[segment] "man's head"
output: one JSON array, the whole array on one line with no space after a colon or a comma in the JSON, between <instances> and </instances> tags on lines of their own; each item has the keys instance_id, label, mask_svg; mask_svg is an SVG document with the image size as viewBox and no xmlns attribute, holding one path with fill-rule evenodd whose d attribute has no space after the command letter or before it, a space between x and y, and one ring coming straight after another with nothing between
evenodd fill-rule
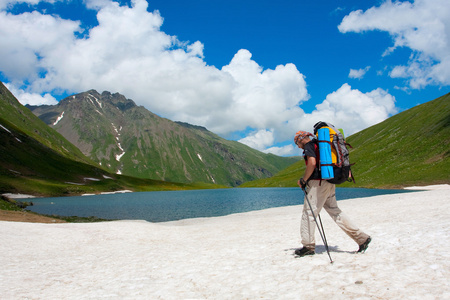
<instances>
[{"instance_id":1,"label":"man's head","mask_svg":"<svg viewBox=\"0 0 450 300\"><path fill-rule=\"evenodd\" d=\"M304 145L310 141L312 140L308 137L310 136L313 137L315 136L311 133L304 131L298 131L295 136L294 139L295 144L300 148L302 148L303 150Z\"/></svg>"}]
</instances>

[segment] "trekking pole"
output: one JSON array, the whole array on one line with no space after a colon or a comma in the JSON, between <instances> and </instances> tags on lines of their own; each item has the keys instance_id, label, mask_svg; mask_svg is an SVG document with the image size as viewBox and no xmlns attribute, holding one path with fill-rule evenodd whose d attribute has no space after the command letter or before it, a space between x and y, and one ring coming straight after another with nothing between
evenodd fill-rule
<instances>
[{"instance_id":1,"label":"trekking pole","mask_svg":"<svg viewBox=\"0 0 450 300\"><path fill-rule=\"evenodd\" d=\"M322 227L322 230L318 223L312 207L308 198L308 195L305 188L302 188L303 192L305 193L305 197L309 206L312 215L316 224L321 237L323 242L324 242L325 247L331 263L333 263L333 261L330 254L328 245L323 228L322 222L319 214L320 223Z\"/></svg>"},{"instance_id":2,"label":"trekking pole","mask_svg":"<svg viewBox=\"0 0 450 300\"><path fill-rule=\"evenodd\" d=\"M326 236L324 230L321 218L320 213L316 216L318 216L322 232L324 240L324 243L327 249L328 249L328 245Z\"/></svg>"}]
</instances>

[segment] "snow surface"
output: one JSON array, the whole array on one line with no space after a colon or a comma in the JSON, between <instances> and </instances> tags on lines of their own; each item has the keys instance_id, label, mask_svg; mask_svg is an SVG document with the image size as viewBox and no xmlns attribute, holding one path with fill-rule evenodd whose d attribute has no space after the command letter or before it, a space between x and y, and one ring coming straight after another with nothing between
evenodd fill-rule
<instances>
[{"instance_id":1,"label":"snow surface","mask_svg":"<svg viewBox=\"0 0 450 300\"><path fill-rule=\"evenodd\" d=\"M22 194L5 193L1 195L4 196L5 196L9 198L16 199L21 199L34 198L36 197L32 195Z\"/></svg>"},{"instance_id":2,"label":"snow surface","mask_svg":"<svg viewBox=\"0 0 450 300\"><path fill-rule=\"evenodd\" d=\"M103 192L100 194L104 195L113 194L126 193L130 193L133 191L129 190L119 190L121 191L107 192Z\"/></svg>"},{"instance_id":3,"label":"snow surface","mask_svg":"<svg viewBox=\"0 0 450 300\"><path fill-rule=\"evenodd\" d=\"M258 299L450 299L450 251L448 246L450 222L450 185L445 188L340 201L339 205L373 240L365 254L356 254L357 245L344 234L323 211L322 219L334 264L330 262L318 235L317 255L300 258L293 257L294 249L300 247L299 229L302 206L283 207L213 218L193 219L162 223L151 223L144 221L120 221L99 223L59 224L45 224L10 222L0 222L0 299Z\"/></svg>"}]
</instances>

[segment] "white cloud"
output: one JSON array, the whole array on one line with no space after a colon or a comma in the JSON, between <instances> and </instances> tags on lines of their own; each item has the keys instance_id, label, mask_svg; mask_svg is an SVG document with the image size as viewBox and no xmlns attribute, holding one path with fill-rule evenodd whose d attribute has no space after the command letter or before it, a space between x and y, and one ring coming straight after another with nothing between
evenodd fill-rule
<instances>
[{"instance_id":1,"label":"white cloud","mask_svg":"<svg viewBox=\"0 0 450 300\"><path fill-rule=\"evenodd\" d=\"M238 141L249 146L253 148L261 151L265 150L269 146L273 145L274 141L273 131L263 129L256 132L254 132L250 134L246 137Z\"/></svg>"},{"instance_id":2,"label":"white cloud","mask_svg":"<svg viewBox=\"0 0 450 300\"><path fill-rule=\"evenodd\" d=\"M78 22L63 20L57 17L42 14L35 12L22 14L17 16L0 11L0 39L1 43L0 52L0 69L12 82L33 81L39 78L41 72L48 70L51 66L45 61L55 55L61 55L63 60L65 56L63 52L58 52L58 45L63 44L73 44L73 33L78 30Z\"/></svg>"},{"instance_id":3,"label":"white cloud","mask_svg":"<svg viewBox=\"0 0 450 300\"><path fill-rule=\"evenodd\" d=\"M378 123L386 119L397 112L395 105L395 98L386 91L379 88L367 93L362 93L361 91L353 89L347 84L343 84L338 90L328 95L322 103L318 104L313 112L306 114L305 113L290 121L290 135L292 140L297 130L303 130L312 132L314 124L319 121L324 121L329 122L339 128L343 129L346 136L353 134L363 129Z\"/></svg>"},{"instance_id":4,"label":"white cloud","mask_svg":"<svg viewBox=\"0 0 450 300\"><path fill-rule=\"evenodd\" d=\"M10 84L6 83L5 85L12 94L18 99L20 99L20 103L23 105L54 105L58 104L58 102L53 96L48 93L42 95L34 93L27 93L22 90L16 88Z\"/></svg>"},{"instance_id":5,"label":"white cloud","mask_svg":"<svg viewBox=\"0 0 450 300\"><path fill-rule=\"evenodd\" d=\"M350 69L349 76L349 78L358 79L362 79L366 73L367 73L370 68L370 66L365 67L367 68L355 70L356 69Z\"/></svg>"},{"instance_id":6,"label":"white cloud","mask_svg":"<svg viewBox=\"0 0 450 300\"><path fill-rule=\"evenodd\" d=\"M158 12L147 12L147 1L135 0L132 7L120 6L116 2L91 1L90 6L99 8L97 16L99 24L91 30L85 39L76 39L74 33L80 30L78 23L39 13L16 15L2 14L0 20L2 24L5 40L10 41L10 51L4 53L4 57L9 57L8 66L0 66L10 80L18 86L25 80L31 80L30 92L40 93L61 89L74 92L84 91L92 88L122 93L150 110L168 118L205 126L216 133L224 134L247 129L280 128L285 121L296 116L301 110L297 105L309 98L304 77L293 64L280 65L273 69L264 69L254 61L250 52L243 49L237 52L229 64L220 70L212 66L208 66L203 59L203 44L199 42L186 43L166 34L160 30L163 20ZM22 49L23 53L14 57L12 49ZM32 33L27 33L33 23Z\"/></svg>"},{"instance_id":7,"label":"white cloud","mask_svg":"<svg viewBox=\"0 0 450 300\"><path fill-rule=\"evenodd\" d=\"M244 129L248 126L259 129L272 128L279 129L285 121L296 117L297 114L302 112L298 105L309 97L306 88L306 83L303 76L293 64L281 65L277 66L275 70L263 70L255 61L251 60L251 53L246 50L240 50L234 57L229 65L223 67L222 70L225 74L229 74L233 80L232 95L232 102L229 108L225 113L232 119L235 125L229 124L231 130L236 130L239 126L239 129ZM213 129L215 124L211 124Z\"/></svg>"},{"instance_id":8,"label":"white cloud","mask_svg":"<svg viewBox=\"0 0 450 300\"><path fill-rule=\"evenodd\" d=\"M271 153L276 155L283 156L296 155L294 147L292 143L282 146L272 146L275 140L274 131L262 129L257 131L252 132L245 137L238 141L252 148L256 149L265 153Z\"/></svg>"},{"instance_id":9,"label":"white cloud","mask_svg":"<svg viewBox=\"0 0 450 300\"><path fill-rule=\"evenodd\" d=\"M300 154L295 152L296 148L291 144L281 147L271 147L264 150L262 151L266 153L271 153L280 156L287 156L300 155Z\"/></svg>"},{"instance_id":10,"label":"white cloud","mask_svg":"<svg viewBox=\"0 0 450 300\"><path fill-rule=\"evenodd\" d=\"M121 93L153 112L175 121L182 121L204 126L210 130L221 135L254 130L240 141L262 151L285 155L298 154L292 143L293 134L300 129L310 130L317 121L329 121L346 130L347 135L383 120L395 111L394 98L381 88L365 94L345 84L337 91L329 95L312 113L306 114L299 106L309 99L305 78L293 64L279 65L274 69L264 69L253 59L250 51L241 48L229 63L221 69L206 64L203 55L204 45L199 41L192 43L183 42L161 31L163 19L159 12L147 12L148 3L143 0L134 0L131 7L104 0L88 1L89 7L97 9L98 26L91 28L88 35L83 38L77 38L76 33L81 30L79 22L62 19L56 16L42 14L37 12L12 15L0 10L0 58L0 70L10 81L10 88L23 104L52 104L54 100L49 93L60 90L70 93L93 89ZM27 86L26 92L16 87Z\"/></svg>"},{"instance_id":11,"label":"white cloud","mask_svg":"<svg viewBox=\"0 0 450 300\"><path fill-rule=\"evenodd\" d=\"M388 55L400 47L409 47L415 54L402 66L396 66L390 74L394 77L401 77L407 79L411 88L418 89L431 84L444 85L450 85L450 6L447 0L417 0L412 3L408 1L397 2L386 1L377 7L373 7L365 11L360 10L354 11L345 17L338 27L341 32L361 32L373 30L379 30L388 32L394 40L394 45L385 50L384 55Z\"/></svg>"},{"instance_id":12,"label":"white cloud","mask_svg":"<svg viewBox=\"0 0 450 300\"><path fill-rule=\"evenodd\" d=\"M261 130L251 134L246 138L240 141L254 148L279 155L298 155L302 152L293 145L293 139L296 131L303 130L313 132L313 125L319 121L326 121L331 123L337 127L343 129L346 136L353 134L361 130L383 121L398 111L395 105L395 98L386 91L379 88L367 93L362 93L361 91L353 89L347 84L343 84L338 90L328 95L324 101L316 106L316 109L310 113L300 113L288 121L283 126L276 130L267 131ZM281 147L269 147L272 135L275 142L278 140L287 141L285 145ZM269 148L264 150L264 146Z\"/></svg>"},{"instance_id":13,"label":"white cloud","mask_svg":"<svg viewBox=\"0 0 450 300\"><path fill-rule=\"evenodd\" d=\"M378 123L386 119L391 115L397 112L395 105L395 98L386 91L379 88L367 93L363 93L358 90L352 90L348 84L344 84L341 88L327 96L324 102L316 106L316 110L311 113L311 118L317 120L328 121L333 124L344 129L346 136L350 135L363 129Z\"/></svg>"}]
</instances>

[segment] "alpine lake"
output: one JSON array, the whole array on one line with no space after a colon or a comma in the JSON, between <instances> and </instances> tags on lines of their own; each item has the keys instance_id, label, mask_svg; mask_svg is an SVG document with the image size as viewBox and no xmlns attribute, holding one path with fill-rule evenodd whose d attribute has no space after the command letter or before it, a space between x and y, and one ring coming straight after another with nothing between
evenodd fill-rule
<instances>
[{"instance_id":1,"label":"alpine lake","mask_svg":"<svg viewBox=\"0 0 450 300\"><path fill-rule=\"evenodd\" d=\"M300 188L231 188L225 189L177 191L142 192L107 194L85 196L65 197L39 198L30 199L33 204L26 209L42 214L68 216L89 217L93 216L104 219L117 220L145 220L151 222L164 222L192 218L213 217L277 207L299 205L303 205L304 193ZM372 189L358 188L336 188L336 196L338 201L347 199L362 198L361 201L370 201L370 197L379 195L412 192L407 190Z\"/></svg>"}]
</instances>

